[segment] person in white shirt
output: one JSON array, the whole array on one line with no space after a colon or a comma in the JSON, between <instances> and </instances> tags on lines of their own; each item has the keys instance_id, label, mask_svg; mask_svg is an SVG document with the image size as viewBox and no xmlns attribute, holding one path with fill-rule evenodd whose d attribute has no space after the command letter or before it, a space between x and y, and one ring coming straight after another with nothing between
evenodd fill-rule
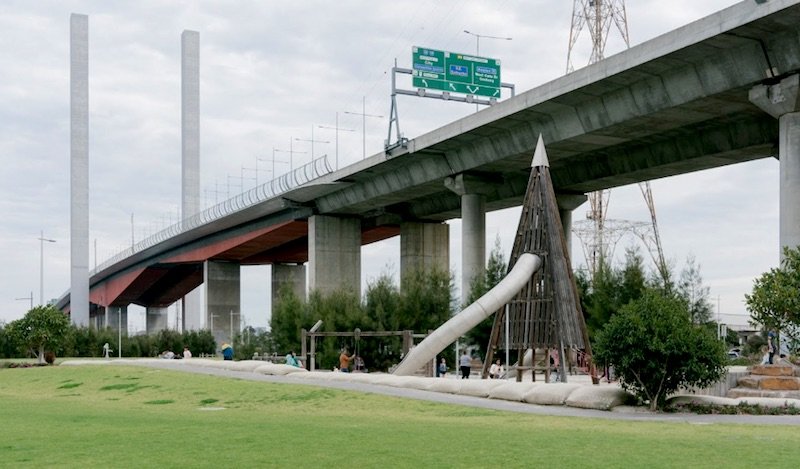
<instances>
[{"instance_id":1,"label":"person in white shirt","mask_svg":"<svg viewBox=\"0 0 800 469\"><path fill-rule=\"evenodd\" d=\"M188 347L189 346L185 346L183 352L183 358L185 359L192 358L192 354Z\"/></svg>"},{"instance_id":2,"label":"person in white shirt","mask_svg":"<svg viewBox=\"0 0 800 469\"><path fill-rule=\"evenodd\" d=\"M498 359L497 361L490 366L489 375L490 379L499 379L502 371L502 366L500 360Z\"/></svg>"}]
</instances>

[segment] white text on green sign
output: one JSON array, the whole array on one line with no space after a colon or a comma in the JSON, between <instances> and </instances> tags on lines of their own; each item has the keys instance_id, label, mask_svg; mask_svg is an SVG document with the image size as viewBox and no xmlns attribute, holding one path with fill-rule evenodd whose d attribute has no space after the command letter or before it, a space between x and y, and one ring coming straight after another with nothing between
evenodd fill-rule
<instances>
[{"instance_id":1,"label":"white text on green sign","mask_svg":"<svg viewBox=\"0 0 800 469\"><path fill-rule=\"evenodd\" d=\"M439 90L451 92L499 98L501 85L500 70L500 60L465 54L454 53L419 47L412 47L412 83L414 87Z\"/></svg>"}]
</instances>

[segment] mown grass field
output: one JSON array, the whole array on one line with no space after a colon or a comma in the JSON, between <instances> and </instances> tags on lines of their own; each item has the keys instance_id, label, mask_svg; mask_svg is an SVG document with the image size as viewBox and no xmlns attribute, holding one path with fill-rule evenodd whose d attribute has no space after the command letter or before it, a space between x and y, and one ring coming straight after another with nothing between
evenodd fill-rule
<instances>
[{"instance_id":1,"label":"mown grass field","mask_svg":"<svg viewBox=\"0 0 800 469\"><path fill-rule=\"evenodd\" d=\"M160 468L227 467L417 467L650 467L796 467L800 458L800 433L796 427L615 421L516 414L322 388L254 382L129 366L57 366L20 369L0 369L0 467L156 467Z\"/></svg>"}]
</instances>

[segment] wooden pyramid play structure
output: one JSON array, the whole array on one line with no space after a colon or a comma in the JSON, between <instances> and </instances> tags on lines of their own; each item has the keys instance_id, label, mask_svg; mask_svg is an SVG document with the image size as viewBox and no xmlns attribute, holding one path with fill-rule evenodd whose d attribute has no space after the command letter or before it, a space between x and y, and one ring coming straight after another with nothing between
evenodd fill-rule
<instances>
[{"instance_id":1,"label":"wooden pyramid play structure","mask_svg":"<svg viewBox=\"0 0 800 469\"><path fill-rule=\"evenodd\" d=\"M498 350L507 348L511 351L516 351L517 367L519 380L525 369L533 369L534 356L529 366L524 366L523 359L526 351L539 349L554 350L563 358L564 351L572 349L578 351L594 377L593 368L589 367L591 350L560 218L549 169L549 165L541 134L535 151L519 224L509 262L508 273L522 253L528 252L540 256L543 261L542 267L532 276L525 287L503 308L496 313L484 364L484 377ZM506 315L508 315L508 331L506 340ZM564 368L562 359L562 377ZM535 380L535 373L530 374Z\"/></svg>"}]
</instances>

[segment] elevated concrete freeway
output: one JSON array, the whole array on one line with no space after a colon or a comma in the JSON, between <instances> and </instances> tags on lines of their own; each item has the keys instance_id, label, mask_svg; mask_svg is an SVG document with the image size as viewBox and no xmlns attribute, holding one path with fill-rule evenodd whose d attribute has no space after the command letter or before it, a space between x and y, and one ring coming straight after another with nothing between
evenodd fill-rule
<instances>
[{"instance_id":1,"label":"elevated concrete freeway","mask_svg":"<svg viewBox=\"0 0 800 469\"><path fill-rule=\"evenodd\" d=\"M144 304L157 297L160 304L180 297L181 291L198 284L197 264L211 259L240 263L309 262L314 280L315 247L323 243L307 233L314 220L355 219L360 244L399 234L407 223L436 224L459 216L464 219L465 239L464 278L483 261L481 217L488 211L520 205L538 135L544 135L555 190L564 198L565 217L586 192L767 157L781 157L781 244L800 244L800 208L800 157L800 119L797 112L797 75L800 68L800 0L748 0L418 137L387 153L380 153L270 200L169 239L93 275L91 301L105 306L124 301ZM177 269L180 263L188 273L161 276L163 286L146 294L158 281L138 293L131 289L138 272ZM58 305L68 309L69 297L65 296Z\"/></svg>"}]
</instances>

